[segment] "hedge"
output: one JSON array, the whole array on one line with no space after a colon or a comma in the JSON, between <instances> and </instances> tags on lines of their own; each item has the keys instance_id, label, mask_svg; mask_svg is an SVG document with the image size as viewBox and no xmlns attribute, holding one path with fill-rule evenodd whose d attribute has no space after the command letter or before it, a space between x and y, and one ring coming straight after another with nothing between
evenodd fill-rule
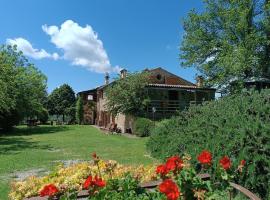
<instances>
[{"instance_id":1,"label":"hedge","mask_svg":"<svg viewBox=\"0 0 270 200\"><path fill-rule=\"evenodd\" d=\"M149 119L145 118L138 118L135 120L134 127L134 132L137 136L144 137L150 136L150 133L151 131L154 127L154 122Z\"/></svg>"},{"instance_id":2,"label":"hedge","mask_svg":"<svg viewBox=\"0 0 270 200\"><path fill-rule=\"evenodd\" d=\"M147 144L148 149L154 157L164 159L169 156L186 152L194 156L204 149L211 151L215 157L220 157L227 155L233 159L239 161L243 159L247 161L247 172L243 178L238 180L240 184L259 194L264 199L270 199L270 194L269 190L270 182L270 89L265 89L260 92L256 91L248 91L241 94L229 96L223 98L219 100L210 102L200 106L193 106L187 111L180 113L180 115L164 121L158 124L151 134L151 136Z\"/></svg>"}]
</instances>

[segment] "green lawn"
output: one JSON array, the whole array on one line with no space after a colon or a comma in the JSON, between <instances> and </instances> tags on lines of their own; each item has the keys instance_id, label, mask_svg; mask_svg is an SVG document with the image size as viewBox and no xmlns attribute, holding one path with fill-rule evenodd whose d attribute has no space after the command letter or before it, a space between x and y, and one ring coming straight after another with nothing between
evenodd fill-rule
<instances>
[{"instance_id":1,"label":"green lawn","mask_svg":"<svg viewBox=\"0 0 270 200\"><path fill-rule=\"evenodd\" d=\"M0 136L0 200L4 200L7 199L9 177L12 172L33 169L43 168L48 170L55 166L55 161L64 160L73 160L78 159L89 160L91 153L95 151L100 156L105 159L114 159L121 163L134 165L141 164L151 164L153 161L147 154L145 147L146 138L133 139L122 136L114 135L106 135L96 128L89 126L78 126L45 126L32 128L22 127L17 128L11 133Z\"/></svg>"}]
</instances>

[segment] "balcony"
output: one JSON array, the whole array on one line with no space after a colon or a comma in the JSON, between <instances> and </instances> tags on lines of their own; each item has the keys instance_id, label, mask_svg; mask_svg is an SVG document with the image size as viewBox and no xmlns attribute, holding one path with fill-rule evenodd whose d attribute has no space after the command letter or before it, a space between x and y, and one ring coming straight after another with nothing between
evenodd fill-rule
<instances>
[{"instance_id":1,"label":"balcony","mask_svg":"<svg viewBox=\"0 0 270 200\"><path fill-rule=\"evenodd\" d=\"M189 107L191 105L196 105L201 104L204 102L202 101L190 101L172 100L151 100L151 101L148 106L147 111L148 113L152 113L153 112L152 108L154 107L156 111L156 113L175 113L175 112L184 110L184 109Z\"/></svg>"}]
</instances>

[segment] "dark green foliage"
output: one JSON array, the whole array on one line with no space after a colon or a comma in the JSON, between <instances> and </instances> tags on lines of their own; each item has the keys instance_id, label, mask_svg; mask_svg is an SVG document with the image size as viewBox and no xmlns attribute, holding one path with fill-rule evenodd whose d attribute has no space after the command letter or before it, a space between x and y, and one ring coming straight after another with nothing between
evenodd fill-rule
<instances>
[{"instance_id":1,"label":"dark green foliage","mask_svg":"<svg viewBox=\"0 0 270 200\"><path fill-rule=\"evenodd\" d=\"M145 118L136 118L134 125L134 132L137 136L144 137L150 136L150 133L153 128L154 128L154 122L149 119Z\"/></svg>"},{"instance_id":2,"label":"dark green foliage","mask_svg":"<svg viewBox=\"0 0 270 200\"><path fill-rule=\"evenodd\" d=\"M43 104L46 97L46 83L47 79L33 64L29 63L27 59L23 56L22 52L18 52L15 46L2 46L0 49L0 128L9 128L16 124L24 118L33 118L37 116L43 109Z\"/></svg>"},{"instance_id":3,"label":"dark green foliage","mask_svg":"<svg viewBox=\"0 0 270 200\"><path fill-rule=\"evenodd\" d=\"M218 86L229 86L230 82L234 80L239 82L238 86L242 87L241 82L247 78L254 77L270 77L269 63L270 57L270 47L269 43L270 39L270 22L269 18L270 14L270 4L269 0L205 0L204 5L205 9L201 12L192 10L184 21L184 28L185 32L181 46L181 52L180 56L183 61L183 65L187 67L196 67L207 80L207 84Z\"/></svg>"},{"instance_id":4,"label":"dark green foliage","mask_svg":"<svg viewBox=\"0 0 270 200\"><path fill-rule=\"evenodd\" d=\"M14 125L18 125L20 121L22 118L20 114L15 110L10 110L12 111L0 113L0 128L4 128L2 129L7 130L11 129Z\"/></svg>"},{"instance_id":5,"label":"dark green foliage","mask_svg":"<svg viewBox=\"0 0 270 200\"><path fill-rule=\"evenodd\" d=\"M47 122L49 118L49 114L47 110L48 109L43 108L41 112L38 114L38 118L42 124L46 124L46 122Z\"/></svg>"},{"instance_id":6,"label":"dark green foliage","mask_svg":"<svg viewBox=\"0 0 270 200\"><path fill-rule=\"evenodd\" d=\"M144 111L147 105L148 101L148 97L146 92L145 87L148 82L148 73L143 72L141 73L136 73L130 74L125 78L120 78L107 87L105 91L105 94L107 98L107 102L106 106L109 111L115 115L119 113L128 114L135 116L141 115Z\"/></svg>"},{"instance_id":7,"label":"dark green foliage","mask_svg":"<svg viewBox=\"0 0 270 200\"><path fill-rule=\"evenodd\" d=\"M165 196L156 191L150 192L145 189L139 187L139 183L137 179L133 178L130 174L126 174L126 176L121 179L113 179L108 181L106 187L102 189L95 195L89 197L88 199L95 200L165 200L166 198Z\"/></svg>"},{"instance_id":8,"label":"dark green foliage","mask_svg":"<svg viewBox=\"0 0 270 200\"><path fill-rule=\"evenodd\" d=\"M76 121L79 125L80 124L83 122L84 111L83 108L83 102L81 97L79 96L76 103Z\"/></svg>"},{"instance_id":9,"label":"dark green foliage","mask_svg":"<svg viewBox=\"0 0 270 200\"><path fill-rule=\"evenodd\" d=\"M65 117L66 115L73 119L75 118L75 108L74 110L76 100L75 93L71 87L69 85L65 84L53 90L53 92L49 95L48 100L47 107L48 105L48 110L51 115L61 115L63 120L64 123L65 121Z\"/></svg>"},{"instance_id":10,"label":"dark green foliage","mask_svg":"<svg viewBox=\"0 0 270 200\"><path fill-rule=\"evenodd\" d=\"M247 161L247 171L243 178L239 179L239 183L266 198L269 194L270 172L270 90L263 90L261 93L254 91L247 92L242 94L229 96L222 99L199 106L191 107L187 112L182 112L180 116L160 122L152 133L147 146L154 157L163 159L170 155L188 153L195 157L204 149L210 150L215 158L219 158L227 154L231 159L239 161L243 159ZM218 164L214 163L215 167Z\"/></svg>"}]
</instances>

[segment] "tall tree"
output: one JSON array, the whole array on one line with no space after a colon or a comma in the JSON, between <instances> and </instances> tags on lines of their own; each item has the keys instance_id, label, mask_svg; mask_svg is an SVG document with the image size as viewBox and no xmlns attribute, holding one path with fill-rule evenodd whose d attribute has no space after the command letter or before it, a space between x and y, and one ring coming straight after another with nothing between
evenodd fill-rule
<instances>
[{"instance_id":1,"label":"tall tree","mask_svg":"<svg viewBox=\"0 0 270 200\"><path fill-rule=\"evenodd\" d=\"M265 50L263 55L261 64L263 73L267 76L266 77L270 78L270 0L265 0L263 10L264 8L264 17L262 25L262 30L265 32L263 33L264 39L264 50Z\"/></svg>"},{"instance_id":2,"label":"tall tree","mask_svg":"<svg viewBox=\"0 0 270 200\"><path fill-rule=\"evenodd\" d=\"M106 106L110 112L115 115L120 113L127 114L136 115L140 115L144 110L147 105L149 99L146 93L145 87L148 82L148 72L143 72L141 73L136 73L130 74L125 78L119 78L109 86L107 88L105 91L105 96L107 97L107 101Z\"/></svg>"},{"instance_id":3,"label":"tall tree","mask_svg":"<svg viewBox=\"0 0 270 200\"><path fill-rule=\"evenodd\" d=\"M18 52L15 46L2 46L0 49L0 112L0 127L4 128L8 128L16 124L22 119L26 117L33 117L39 115L39 113L43 111L43 100L46 96L46 83L47 79L33 64L29 63L27 59L23 56L22 52Z\"/></svg>"},{"instance_id":4,"label":"tall tree","mask_svg":"<svg viewBox=\"0 0 270 200\"><path fill-rule=\"evenodd\" d=\"M269 67L269 56L268 49L270 40L267 29L269 22L269 5L268 0L204 0L205 10L200 13L192 10L184 21L184 26L185 34L181 46L181 53L180 57L183 61L182 64L186 67L196 67L205 78L208 84L212 86L214 85L219 87L228 86L233 81L237 81L240 83L247 78L254 77L265 77L270 76Z\"/></svg>"},{"instance_id":5,"label":"tall tree","mask_svg":"<svg viewBox=\"0 0 270 200\"><path fill-rule=\"evenodd\" d=\"M83 102L81 97L80 95L77 99L76 106L76 120L78 124L82 124L84 115L83 104Z\"/></svg>"},{"instance_id":6,"label":"tall tree","mask_svg":"<svg viewBox=\"0 0 270 200\"><path fill-rule=\"evenodd\" d=\"M51 94L49 95L48 100L48 109L50 114L57 115L62 115L62 119L64 123L65 121L65 116L67 115L73 118L74 118L74 109L76 100L75 93L71 87L67 84L65 84L53 90Z\"/></svg>"}]
</instances>

